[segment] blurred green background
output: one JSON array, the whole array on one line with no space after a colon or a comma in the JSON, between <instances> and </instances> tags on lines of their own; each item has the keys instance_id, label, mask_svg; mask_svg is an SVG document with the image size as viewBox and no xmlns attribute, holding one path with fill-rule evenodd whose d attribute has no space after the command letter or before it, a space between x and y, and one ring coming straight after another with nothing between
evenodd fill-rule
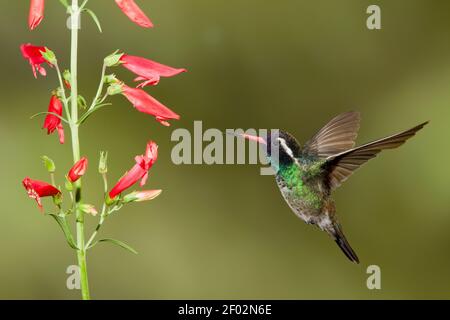
<instances>
[{"instance_id":1,"label":"blurred green background","mask_svg":"<svg viewBox=\"0 0 450 320\"><path fill-rule=\"evenodd\" d=\"M89 7L97 13L105 32L100 35L91 19L83 18L80 40L80 91L90 100L96 91L102 58L117 49L174 66L189 68L189 73L161 81L160 85L147 90L183 117L169 128L162 127L152 117L137 113L123 97L113 97L114 106L100 111L81 128L82 154L90 158L90 169L84 181L86 201L100 205L102 181L96 170L99 150L110 150L110 184L133 165L133 156L143 153L147 139L155 139L160 146L160 158L152 170L147 187L165 190L156 201L129 206L105 223L101 236L118 238L138 249L137 256L105 243L89 251L88 264L92 297L99 299L225 299L232 298L311 299L450 298L450 171L448 167L450 128L450 2L445 0L349 1L288 1L264 2L256 0L137 1L156 25L153 30L144 30L131 23L111 1L90 1ZM58 1L47 1L45 20L34 33L27 30L28 1L0 1L1 75L0 160L1 175L0 264L0 298L78 299L81 292L67 290L65 269L76 261L53 219L41 215L33 200L28 199L20 181L26 176L49 180L39 158L44 154L56 160L60 184L71 165L70 143L60 147L56 135L48 136L41 129L43 118L29 120L30 115L46 110L57 77L48 67L48 77L34 80L28 63L20 56L19 45L28 42L54 49L62 66L69 65L69 32L65 27L66 16ZM271 176L259 176L259 165L173 165L170 159L172 129L185 128L192 130L194 120L202 120L204 128L283 128L304 141L336 114L353 109L361 111L363 119L358 142L363 143L431 120L431 124L400 149L384 153L361 169L335 193L338 212L348 238L363 263L352 265L325 234L303 223L288 209ZM374 264L381 266L383 289L371 291L366 288L366 266ZM381 5L382 31L369 31L366 27L366 8L371 4ZM132 74L117 68L118 77L130 82ZM88 228L94 228L96 219L89 217ZM45 199L44 206L51 209L51 202Z\"/></svg>"}]
</instances>

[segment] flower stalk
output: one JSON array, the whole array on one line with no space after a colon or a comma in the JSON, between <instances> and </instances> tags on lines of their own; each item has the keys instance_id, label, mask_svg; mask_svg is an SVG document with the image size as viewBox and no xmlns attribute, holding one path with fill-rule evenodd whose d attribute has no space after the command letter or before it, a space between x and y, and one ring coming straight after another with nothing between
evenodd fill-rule
<instances>
[{"instance_id":1,"label":"flower stalk","mask_svg":"<svg viewBox=\"0 0 450 320\"><path fill-rule=\"evenodd\" d=\"M71 13L71 66L70 70L71 74L71 106L70 127L72 142L72 151L74 164L80 160L80 147L79 136L78 113L78 81L77 77L78 65L78 34L79 28L80 10L78 0L72 0ZM84 228L84 212L79 207L81 203L81 179L74 182L75 200L76 230L77 256L80 273L81 288L83 300L89 300L90 296L88 280Z\"/></svg>"},{"instance_id":2,"label":"flower stalk","mask_svg":"<svg viewBox=\"0 0 450 320\"><path fill-rule=\"evenodd\" d=\"M71 43L70 52L70 70L60 69L55 53L46 46L36 46L29 43L21 45L22 57L28 61L32 69L33 75L37 80L39 74L44 78L47 74L45 65L54 68L58 77L59 86L53 91L47 112L39 112L30 118L45 114L44 127L49 135L57 130L60 143L64 143L64 125L70 130L73 164L66 176L65 189L69 194L70 206L64 205L63 193L55 180L55 163L46 156L41 157L50 176L51 184L26 177L22 183L29 197L35 200L42 213L53 218L62 230L68 244L76 252L79 269L81 293L84 300L90 300L90 295L87 266L87 251L99 243L110 242L135 254L138 252L122 241L110 238L96 239L100 229L108 216L118 211L125 205L132 203L153 200L160 194L162 190L142 190L123 195L122 193L130 188L139 181L142 188L145 184L151 168L157 159L157 143L149 141L144 155L135 156L135 165L109 191L107 177L107 152L101 152L98 170L104 181L102 209L97 226L90 236L85 238L85 216L97 216L98 212L95 206L84 202L82 195L82 178L87 171L88 161L86 157L81 158L79 130L86 119L101 108L111 105L106 98L116 94L123 94L137 110L151 115L164 125L168 125L167 120L180 119L179 115L166 107L143 90L131 88L116 78L114 74L106 75L106 69L122 65L137 75L136 81L143 81L140 87L157 85L161 77L171 77L186 70L168 67L148 59L115 52L104 59L100 82L91 104L87 104L86 100L78 91L78 45L81 13L88 13L101 31L101 25L94 12L86 7L88 0L72 0L70 6L67 0L61 1L70 16ZM148 28L152 23L132 0L116 0L117 5L134 23ZM41 23L44 12L44 0L31 0L29 29L34 29ZM51 198L57 211L53 213L45 212L41 198ZM75 217L76 233L72 232L70 217Z\"/></svg>"}]
</instances>

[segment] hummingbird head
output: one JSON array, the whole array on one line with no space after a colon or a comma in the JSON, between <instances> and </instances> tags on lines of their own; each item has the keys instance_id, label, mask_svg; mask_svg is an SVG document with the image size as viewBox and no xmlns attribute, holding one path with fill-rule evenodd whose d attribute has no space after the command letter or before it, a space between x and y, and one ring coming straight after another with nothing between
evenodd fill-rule
<instances>
[{"instance_id":1,"label":"hummingbird head","mask_svg":"<svg viewBox=\"0 0 450 320\"><path fill-rule=\"evenodd\" d=\"M290 134L284 131L280 130L272 130L264 137L255 136L247 134L241 134L240 136L246 139L250 140L255 141L261 144L266 145L266 154L269 160L271 165L277 170L278 170L279 165L285 166L293 163L295 158L300 157L301 151L300 145L296 139Z\"/></svg>"},{"instance_id":2,"label":"hummingbird head","mask_svg":"<svg viewBox=\"0 0 450 320\"><path fill-rule=\"evenodd\" d=\"M267 155L272 165L289 165L293 163L295 158L299 157L301 153L300 145L296 139L292 135L287 132L280 130L273 130L267 135L266 139L267 146ZM278 156L278 159L275 158Z\"/></svg>"}]
</instances>

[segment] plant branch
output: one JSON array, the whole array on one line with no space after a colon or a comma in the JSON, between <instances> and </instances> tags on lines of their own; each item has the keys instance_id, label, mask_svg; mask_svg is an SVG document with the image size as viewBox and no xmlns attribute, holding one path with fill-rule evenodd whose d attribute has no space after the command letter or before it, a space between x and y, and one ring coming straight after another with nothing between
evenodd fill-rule
<instances>
[{"instance_id":1,"label":"plant branch","mask_svg":"<svg viewBox=\"0 0 450 320\"><path fill-rule=\"evenodd\" d=\"M99 231L106 218L108 210L108 206L106 205L106 201L104 201L101 214L100 216L100 220L95 230L91 236L86 244L86 250L90 248L92 243ZM106 200L106 198L108 190L108 184L107 177L106 173L102 173L103 182L104 188L104 196Z\"/></svg>"},{"instance_id":2,"label":"plant branch","mask_svg":"<svg viewBox=\"0 0 450 320\"><path fill-rule=\"evenodd\" d=\"M107 64L103 63L102 70L101 78L98 89L96 95L93 100L90 107L89 106L88 112L93 109L94 109L97 104L103 90L104 85L104 81L106 70L106 65Z\"/></svg>"},{"instance_id":3,"label":"plant branch","mask_svg":"<svg viewBox=\"0 0 450 320\"><path fill-rule=\"evenodd\" d=\"M63 103L66 113L67 117L69 120L70 122L71 117L68 106L68 100L67 98L63 80L62 77L62 75L57 62L55 65L55 68L57 72L58 78L63 96Z\"/></svg>"}]
</instances>

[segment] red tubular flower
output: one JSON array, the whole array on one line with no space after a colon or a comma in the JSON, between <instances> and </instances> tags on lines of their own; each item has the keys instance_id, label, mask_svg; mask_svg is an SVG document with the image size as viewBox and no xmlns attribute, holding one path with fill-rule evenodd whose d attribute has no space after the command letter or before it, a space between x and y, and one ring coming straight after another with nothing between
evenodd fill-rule
<instances>
[{"instance_id":1,"label":"red tubular flower","mask_svg":"<svg viewBox=\"0 0 450 320\"><path fill-rule=\"evenodd\" d=\"M48 114L45 119L43 127L45 129L47 129L48 134L53 133L57 128L60 143L63 144L64 142L64 131L62 123L60 118L53 114ZM63 107L61 102L56 95L52 95L48 108L48 113L54 113L60 116L62 116Z\"/></svg>"},{"instance_id":2,"label":"red tubular flower","mask_svg":"<svg viewBox=\"0 0 450 320\"><path fill-rule=\"evenodd\" d=\"M32 31L33 30L40 24L44 17L44 13L45 1L43 0L31 0L30 5L29 17L28 21L29 27Z\"/></svg>"},{"instance_id":3,"label":"red tubular flower","mask_svg":"<svg viewBox=\"0 0 450 320\"><path fill-rule=\"evenodd\" d=\"M31 178L27 177L22 182L27 192L29 197L35 199L42 212L43 208L41 201L42 196L43 197L56 196L62 193L58 189L51 185L45 182L29 179Z\"/></svg>"},{"instance_id":4,"label":"red tubular flower","mask_svg":"<svg viewBox=\"0 0 450 320\"><path fill-rule=\"evenodd\" d=\"M87 169L88 163L88 159L84 157L78 161L71 169L68 174L68 177L69 181L73 183L80 179L85 173Z\"/></svg>"},{"instance_id":5,"label":"red tubular flower","mask_svg":"<svg viewBox=\"0 0 450 320\"><path fill-rule=\"evenodd\" d=\"M110 199L114 199L118 195L133 185L138 181L141 180L140 185L141 187L145 185L148 177L148 172L153 165L156 161L158 156L158 147L156 143L151 140L147 145L145 154L135 157L136 164L132 168L132 169L125 174L112 189L109 194Z\"/></svg>"},{"instance_id":6,"label":"red tubular flower","mask_svg":"<svg viewBox=\"0 0 450 320\"><path fill-rule=\"evenodd\" d=\"M142 27L147 28L151 28L153 27L153 23L151 21L139 7L135 2L134 0L115 0L116 3L125 15L132 21L136 24Z\"/></svg>"},{"instance_id":7,"label":"red tubular flower","mask_svg":"<svg viewBox=\"0 0 450 320\"><path fill-rule=\"evenodd\" d=\"M23 57L28 60L32 68L33 74L36 79L37 75L36 71L38 71L42 76L46 76L46 71L41 65L46 62L49 66L53 66L43 57L41 52L45 52L47 48L40 46L34 46L30 44L24 44L20 47Z\"/></svg>"},{"instance_id":8,"label":"red tubular flower","mask_svg":"<svg viewBox=\"0 0 450 320\"><path fill-rule=\"evenodd\" d=\"M122 85L122 93L133 105L138 111L154 116L156 120L165 126L171 126L166 120L174 119L179 120L180 116L168 108L151 96L141 89L137 89Z\"/></svg>"},{"instance_id":9,"label":"red tubular flower","mask_svg":"<svg viewBox=\"0 0 450 320\"><path fill-rule=\"evenodd\" d=\"M132 56L124 54L120 59L122 66L139 76L134 81L144 81L136 87L142 88L148 85L155 85L159 83L160 77L171 77L187 71L186 69L182 68L173 68L142 57Z\"/></svg>"}]
</instances>

